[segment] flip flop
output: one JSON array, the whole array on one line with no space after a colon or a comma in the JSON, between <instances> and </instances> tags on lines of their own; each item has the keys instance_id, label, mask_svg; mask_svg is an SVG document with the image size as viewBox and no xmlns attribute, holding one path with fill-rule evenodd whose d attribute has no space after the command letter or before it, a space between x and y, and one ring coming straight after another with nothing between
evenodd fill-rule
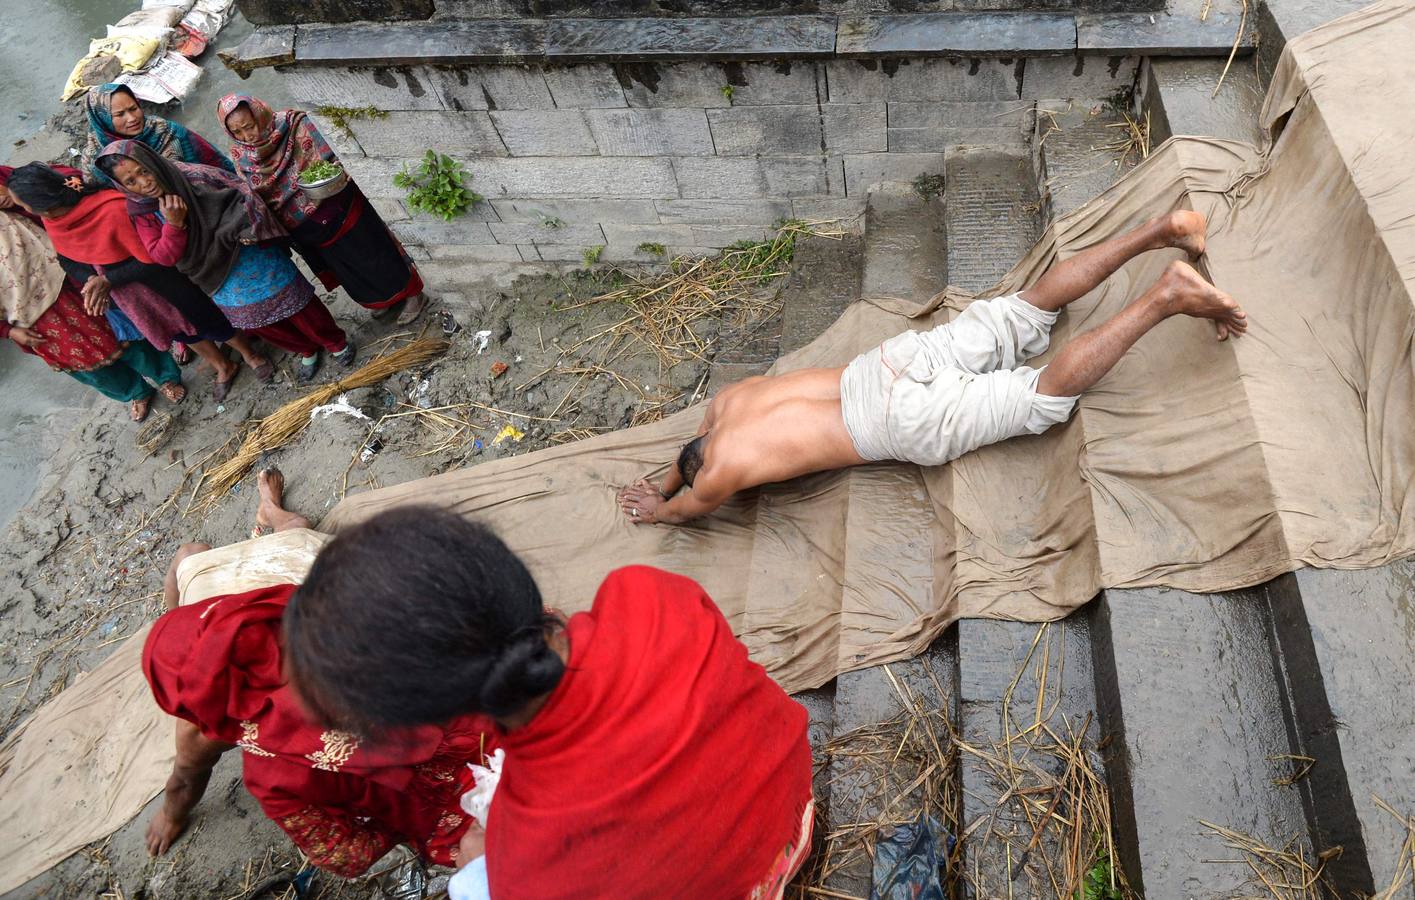
<instances>
[{"instance_id":1,"label":"flip flop","mask_svg":"<svg viewBox=\"0 0 1415 900\"><path fill-rule=\"evenodd\" d=\"M134 423L141 423L147 418L150 411L151 401L151 396L146 398L130 401L130 417Z\"/></svg>"},{"instance_id":2,"label":"flip flop","mask_svg":"<svg viewBox=\"0 0 1415 900\"><path fill-rule=\"evenodd\" d=\"M258 380L265 384L269 384L273 382L276 370L272 362L268 360L261 365L253 368L254 373Z\"/></svg>"},{"instance_id":3,"label":"flip flop","mask_svg":"<svg viewBox=\"0 0 1415 900\"><path fill-rule=\"evenodd\" d=\"M182 402L185 398L187 394L186 387L179 381L167 383L159 386L158 391L170 402L177 404Z\"/></svg>"},{"instance_id":4,"label":"flip flop","mask_svg":"<svg viewBox=\"0 0 1415 900\"><path fill-rule=\"evenodd\" d=\"M219 402L224 401L229 394L231 386L239 376L240 372L239 366L229 380L223 381L215 381L213 385L214 398Z\"/></svg>"}]
</instances>

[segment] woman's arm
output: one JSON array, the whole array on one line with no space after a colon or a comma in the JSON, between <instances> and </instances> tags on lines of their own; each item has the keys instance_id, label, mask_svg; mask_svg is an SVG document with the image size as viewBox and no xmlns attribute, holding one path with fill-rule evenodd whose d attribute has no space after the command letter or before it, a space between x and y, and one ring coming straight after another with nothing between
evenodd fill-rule
<instances>
[{"instance_id":1,"label":"woman's arm","mask_svg":"<svg viewBox=\"0 0 1415 900\"><path fill-rule=\"evenodd\" d=\"M57 254L57 261L66 274L77 284L83 286L88 280L98 274L93 266L69 258L61 254Z\"/></svg>"},{"instance_id":2,"label":"woman's arm","mask_svg":"<svg viewBox=\"0 0 1415 900\"><path fill-rule=\"evenodd\" d=\"M150 823L146 837L147 849L153 857L165 853L186 828L192 810L204 794L213 769L220 756L235 745L207 739L196 726L184 720L178 720L176 730L176 753L172 771L165 788L163 805Z\"/></svg>"},{"instance_id":3,"label":"woman's arm","mask_svg":"<svg viewBox=\"0 0 1415 900\"><path fill-rule=\"evenodd\" d=\"M155 264L170 267L176 266L186 251L187 233L184 228L160 221L156 215L142 215L132 220L140 240Z\"/></svg>"}]
</instances>

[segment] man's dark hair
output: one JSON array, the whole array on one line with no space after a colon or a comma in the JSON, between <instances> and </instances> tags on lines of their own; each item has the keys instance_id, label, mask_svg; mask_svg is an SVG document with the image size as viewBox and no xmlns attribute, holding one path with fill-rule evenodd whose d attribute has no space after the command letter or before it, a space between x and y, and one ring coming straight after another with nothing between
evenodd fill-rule
<instances>
[{"instance_id":1,"label":"man's dark hair","mask_svg":"<svg viewBox=\"0 0 1415 900\"><path fill-rule=\"evenodd\" d=\"M32 162L16 169L11 175L8 186L11 192L27 206L37 212L46 212L52 209L75 206L89 191L80 191L69 187L63 175L40 162Z\"/></svg>"},{"instance_id":2,"label":"man's dark hair","mask_svg":"<svg viewBox=\"0 0 1415 900\"><path fill-rule=\"evenodd\" d=\"M284 617L286 663L291 681L306 705L323 723L367 734L423 723L443 723L465 713L509 716L555 688L564 674L564 661L547 643L547 636L560 622L545 612L537 585L524 565L489 528L432 506L413 506L385 512L338 535L321 550L303 585L293 595Z\"/></svg>"},{"instance_id":3,"label":"man's dark hair","mask_svg":"<svg viewBox=\"0 0 1415 900\"><path fill-rule=\"evenodd\" d=\"M686 485L692 486L697 475L703 464L703 458L702 451L707 435L705 434L696 437L683 446L677 461L679 471Z\"/></svg>"}]
</instances>

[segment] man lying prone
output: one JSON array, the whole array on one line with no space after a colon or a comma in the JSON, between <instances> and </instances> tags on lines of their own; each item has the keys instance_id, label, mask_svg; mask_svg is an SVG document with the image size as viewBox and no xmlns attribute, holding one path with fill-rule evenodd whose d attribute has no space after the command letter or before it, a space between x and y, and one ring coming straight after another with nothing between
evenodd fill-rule
<instances>
[{"instance_id":1,"label":"man lying prone","mask_svg":"<svg viewBox=\"0 0 1415 900\"><path fill-rule=\"evenodd\" d=\"M940 465L977 448L1023 434L1038 434L1069 417L1080 395L1097 383L1143 335L1172 315L1213 319L1219 341L1246 332L1247 317L1234 300L1211 285L1186 262L1174 261L1150 289L1102 325L1075 338L1040 370L1021 365L1047 349L1050 330L1062 308L1093 290L1129 260L1147 251L1178 247L1194 260L1204 252L1206 220L1197 212L1179 210L1058 263L1025 292L974 302L955 320L926 332L905 331L843 367L806 369L780 375L749 378L726 387L712 399L696 437L684 447L660 488L644 479L619 491L620 508L636 524L681 523L710 513L739 491L808 474L885 460L902 460L926 466Z\"/></svg>"}]
</instances>

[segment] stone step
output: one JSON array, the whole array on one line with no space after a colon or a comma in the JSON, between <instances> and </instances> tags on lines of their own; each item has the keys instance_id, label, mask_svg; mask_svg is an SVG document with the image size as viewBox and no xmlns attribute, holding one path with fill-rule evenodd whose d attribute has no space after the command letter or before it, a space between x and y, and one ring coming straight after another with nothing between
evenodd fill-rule
<instances>
[{"instance_id":1,"label":"stone step","mask_svg":"<svg viewBox=\"0 0 1415 900\"><path fill-rule=\"evenodd\" d=\"M1271 621L1264 588L1204 595L1164 589L1106 590L1096 619L1093 653L1103 730L1109 739L1105 762L1114 798L1116 837L1121 858L1133 886L1154 897L1218 898L1262 889L1246 865L1215 862L1240 857L1202 822L1241 832L1276 850L1287 846L1313 859L1301 791L1280 782L1290 771L1290 757L1299 754L1288 734L1289 711L1270 640Z\"/></svg>"},{"instance_id":2,"label":"stone step","mask_svg":"<svg viewBox=\"0 0 1415 900\"><path fill-rule=\"evenodd\" d=\"M1284 588L1270 591L1277 644L1281 648L1295 717L1296 742L1300 753L1316 761L1300 785L1310 793L1309 812L1314 840L1324 847L1343 846L1343 853L1327 867L1342 895L1370 894L1392 883L1406 831L1397 819L1378 807L1375 797L1406 816L1415 810L1415 703L1410 688L1415 678L1415 563L1403 561L1372 569L1352 571L1304 569L1284 579Z\"/></svg>"},{"instance_id":3,"label":"stone step","mask_svg":"<svg viewBox=\"0 0 1415 900\"><path fill-rule=\"evenodd\" d=\"M1197 135L1261 143L1259 118L1265 94L1253 66L1236 61L1224 76L1225 59L1149 59L1144 66L1140 78L1141 110L1148 115L1151 145L1156 146L1173 135Z\"/></svg>"},{"instance_id":4,"label":"stone step","mask_svg":"<svg viewBox=\"0 0 1415 900\"><path fill-rule=\"evenodd\" d=\"M919 789L903 792L920 775L919 756L895 760L891 754L865 756L855 751L877 745L881 739L869 737L867 729L897 721L906 710L905 698L914 705L915 716L942 716L948 724L935 720L940 751L949 752L949 734L957 723L957 674L956 635L950 629L919 657L900 663L866 668L841 675L835 683L833 737L850 743L829 762L830 804L824 819L828 832L863 835L859 826L887 817L891 822L913 821L924 808L942 822L956 819L956 811L943 815ZM861 580L843 584L842 627L868 628L868 622L853 623L859 605L852 598L894 577L912 583L932 579L932 548L925 535L897 533L891 522L917 520L917 515L902 511L930 501L916 473L885 466L866 466L847 474L847 570ZM866 209L861 294L866 297L895 296L923 301L947 284L947 262L942 204L937 196L923 197L906 184L870 192ZM869 859L857 841L838 840L834 858L851 858L827 879L827 888L848 896L870 896L871 878ZM944 793L952 803L957 793L955 779ZM861 544L868 539L884 542L888 549ZM873 572L870 566L887 565L888 571ZM948 763L927 752L929 762ZM868 601L875 605L882 599L872 595Z\"/></svg>"},{"instance_id":5,"label":"stone step","mask_svg":"<svg viewBox=\"0 0 1415 900\"><path fill-rule=\"evenodd\" d=\"M862 281L862 295L866 297L895 297L923 302L946 285L948 276L946 236L942 185L920 185L925 189L922 194L910 185L892 183L886 189L871 191L867 199L865 222L865 250Z\"/></svg>"},{"instance_id":6,"label":"stone step","mask_svg":"<svg viewBox=\"0 0 1415 900\"><path fill-rule=\"evenodd\" d=\"M973 292L983 291L994 284L1030 249L1040 234L1040 207L1032 165L1028 157L990 149L960 149L949 154L946 163L944 216L946 224L949 284Z\"/></svg>"},{"instance_id":7,"label":"stone step","mask_svg":"<svg viewBox=\"0 0 1415 900\"><path fill-rule=\"evenodd\" d=\"M1072 101L1040 101L1038 107L1034 153L1044 225L1081 207L1104 191L1142 158L1142 152L1131 132L1131 120L1113 105L1101 100L1076 100Z\"/></svg>"},{"instance_id":8,"label":"stone step","mask_svg":"<svg viewBox=\"0 0 1415 900\"><path fill-rule=\"evenodd\" d=\"M816 237L798 239L792 273L783 294L780 351L784 355L808 344L833 324L850 304L861 296L862 262L865 240L859 234L847 234L839 239Z\"/></svg>"},{"instance_id":9,"label":"stone step","mask_svg":"<svg viewBox=\"0 0 1415 900\"><path fill-rule=\"evenodd\" d=\"M1045 860L1055 858L1059 829L1045 827L1034 847L1033 836L1047 820L1045 807L1056 795L1043 793L1060 773L1064 763L1048 749L1056 744L1053 735L1066 740L1083 734L1082 746L1093 749L1098 736L1087 620L1082 614L1048 626L984 619L958 622L960 729L965 748L960 757L964 834L964 878L972 897L1045 896L1056 893ZM948 265L953 285L976 291L994 284L1030 247L1040 231L1038 194L1029 159L1018 155L976 150L956 153L948 159L946 190Z\"/></svg>"}]
</instances>

